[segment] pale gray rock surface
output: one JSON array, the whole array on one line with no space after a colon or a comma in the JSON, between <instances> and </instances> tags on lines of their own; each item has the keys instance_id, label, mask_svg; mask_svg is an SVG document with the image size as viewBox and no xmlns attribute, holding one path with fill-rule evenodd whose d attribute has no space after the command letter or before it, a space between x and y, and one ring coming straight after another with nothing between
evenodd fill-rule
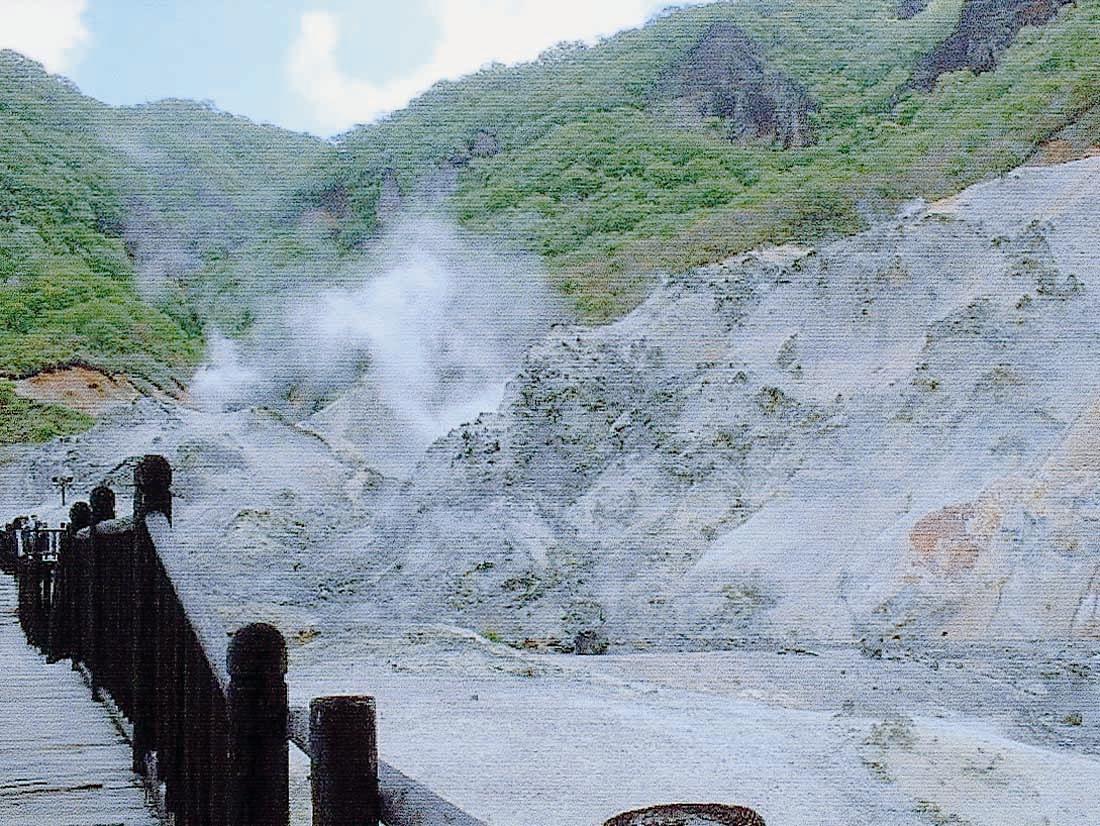
<instances>
[{"instance_id":1,"label":"pale gray rock surface","mask_svg":"<svg viewBox=\"0 0 1100 826\"><path fill-rule=\"evenodd\" d=\"M407 618L432 616L510 637L572 637L585 628L604 626L614 646L708 648L754 639L856 641L899 634L903 640L1091 637L1097 635L1100 550L1093 526L1097 511L1097 358L1100 354L1100 263L1093 246L1100 224L1100 161L1089 160L1054 168L1030 168L819 250L784 248L761 251L671 279L628 317L602 328L558 327L528 354L499 409L437 441L375 522L349 540L400 566L363 597Z\"/></svg>"}]
</instances>

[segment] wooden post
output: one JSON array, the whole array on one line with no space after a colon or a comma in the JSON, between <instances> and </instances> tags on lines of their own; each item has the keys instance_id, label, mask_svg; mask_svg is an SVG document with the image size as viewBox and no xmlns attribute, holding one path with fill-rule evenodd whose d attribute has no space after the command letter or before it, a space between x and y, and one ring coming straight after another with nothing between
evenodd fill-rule
<instances>
[{"instance_id":1,"label":"wooden post","mask_svg":"<svg viewBox=\"0 0 1100 826\"><path fill-rule=\"evenodd\" d=\"M210 737L209 770L211 780L209 808L210 826L227 826L227 762L229 746L225 696L219 687L210 697Z\"/></svg>"},{"instance_id":2,"label":"wooden post","mask_svg":"<svg viewBox=\"0 0 1100 826\"><path fill-rule=\"evenodd\" d=\"M34 557L23 547L16 560L17 597L17 613L21 629L28 640L32 639L31 610L31 564ZM20 536L20 541L25 543L25 535Z\"/></svg>"},{"instance_id":3,"label":"wooden post","mask_svg":"<svg viewBox=\"0 0 1100 826\"><path fill-rule=\"evenodd\" d=\"M13 557L12 542L12 525L9 521L0 532L0 571L9 574L13 572L13 568L12 561Z\"/></svg>"},{"instance_id":4,"label":"wooden post","mask_svg":"<svg viewBox=\"0 0 1100 826\"><path fill-rule=\"evenodd\" d=\"M158 717L158 745L157 752L158 766L166 787L166 805L170 811L178 812L177 800L179 796L182 779L181 768L181 748L183 724L181 719L183 670L180 653L182 646L180 639L180 608L169 580L162 580L161 600L158 604L158 616L162 624L158 645L157 661L165 666L163 676L158 669L158 695L164 699L165 711L163 718ZM163 742L160 733L163 729Z\"/></svg>"},{"instance_id":5,"label":"wooden post","mask_svg":"<svg viewBox=\"0 0 1100 826\"><path fill-rule=\"evenodd\" d=\"M40 647L45 655L48 662L56 662L51 632L54 602L57 586L57 556L56 533L45 533L46 545L45 556L41 559L42 573L42 579L40 613Z\"/></svg>"},{"instance_id":6,"label":"wooden post","mask_svg":"<svg viewBox=\"0 0 1100 826\"><path fill-rule=\"evenodd\" d=\"M227 656L230 684L227 695L227 707L230 736L230 755L229 826L289 826L289 783L287 735L288 697L285 681L286 665L286 648L284 639L277 629L267 624L258 623L246 626L235 633L229 645Z\"/></svg>"},{"instance_id":7,"label":"wooden post","mask_svg":"<svg viewBox=\"0 0 1100 826\"><path fill-rule=\"evenodd\" d=\"M69 511L69 521L64 534L59 539L59 548L57 564L55 571L55 597L51 619L51 662L68 657L79 659L77 641L80 619L78 612L79 600L78 596L79 580L78 561L75 556L73 535L91 524L91 511L88 503L80 501L73 504Z\"/></svg>"},{"instance_id":8,"label":"wooden post","mask_svg":"<svg viewBox=\"0 0 1100 826\"><path fill-rule=\"evenodd\" d=\"M110 640L106 639L104 624L107 617L105 591L108 573L105 569L102 546L103 540L97 536L96 525L115 518L115 494L106 484L94 488L89 495L89 503L92 513L89 540L84 549L86 556L86 586L84 593L86 600L84 627L84 646L81 652L91 677L93 698L102 684L103 668L102 656L110 646Z\"/></svg>"},{"instance_id":9,"label":"wooden post","mask_svg":"<svg viewBox=\"0 0 1100 826\"><path fill-rule=\"evenodd\" d=\"M114 492L107 485L99 485L92 490L89 495L89 502L92 513L91 524L95 525L101 522L111 520L116 517L116 500Z\"/></svg>"},{"instance_id":10,"label":"wooden post","mask_svg":"<svg viewBox=\"0 0 1100 826\"><path fill-rule=\"evenodd\" d=\"M73 606L71 616L72 625L70 631L71 639L73 670L78 669L80 663L87 663L87 641L88 635L86 623L88 617L89 585L87 563L87 556L90 540L87 535L81 536L75 533L70 538L69 550L71 579L73 591Z\"/></svg>"},{"instance_id":11,"label":"wooden post","mask_svg":"<svg viewBox=\"0 0 1100 826\"><path fill-rule=\"evenodd\" d=\"M92 524L92 512L89 504L82 501L78 501L71 506L69 510L69 524L67 530L70 535L76 533Z\"/></svg>"},{"instance_id":12,"label":"wooden post","mask_svg":"<svg viewBox=\"0 0 1100 826\"><path fill-rule=\"evenodd\" d=\"M375 701L371 696L334 696L313 699L310 705L310 735L311 773L314 826L378 826L380 815Z\"/></svg>"},{"instance_id":13,"label":"wooden post","mask_svg":"<svg viewBox=\"0 0 1100 826\"><path fill-rule=\"evenodd\" d=\"M97 651L100 635L98 627L99 618L98 601L100 590L96 560L96 547L95 529L94 524L89 530L87 542L82 546L83 570L83 595L84 599L82 649L82 661L92 675L93 697L95 693L94 689Z\"/></svg>"},{"instance_id":14,"label":"wooden post","mask_svg":"<svg viewBox=\"0 0 1100 826\"><path fill-rule=\"evenodd\" d=\"M132 683L132 698L134 734L132 744L134 772L145 774L147 757L155 748L155 689L156 667L156 578L149 541L143 524L135 524L133 535L132 564L132 642L130 672Z\"/></svg>"},{"instance_id":15,"label":"wooden post","mask_svg":"<svg viewBox=\"0 0 1100 826\"><path fill-rule=\"evenodd\" d=\"M170 753L172 709L171 698L172 656L170 645L170 629L169 620L171 609L164 574L157 559L152 559L156 580L152 618L155 624L153 630L155 647L154 662L155 674L154 681L157 688L154 697L155 706L154 749L157 754L156 766L159 780L164 781L168 775L168 764L171 759Z\"/></svg>"},{"instance_id":16,"label":"wooden post","mask_svg":"<svg viewBox=\"0 0 1100 826\"><path fill-rule=\"evenodd\" d=\"M136 523L151 513L162 513L171 523L172 515L172 496L171 492L172 474L171 466L164 457L156 455L145 455L135 469L134 483L135 487L134 504L134 518Z\"/></svg>"}]
</instances>

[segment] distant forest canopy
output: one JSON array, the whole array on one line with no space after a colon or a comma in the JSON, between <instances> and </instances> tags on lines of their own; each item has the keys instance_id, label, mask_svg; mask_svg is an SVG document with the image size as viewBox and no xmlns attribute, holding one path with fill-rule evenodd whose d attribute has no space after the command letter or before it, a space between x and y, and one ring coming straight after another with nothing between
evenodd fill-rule
<instances>
[{"instance_id":1,"label":"distant forest canopy","mask_svg":"<svg viewBox=\"0 0 1100 826\"><path fill-rule=\"evenodd\" d=\"M441 82L401 111L328 141L250 122L193 101L171 100L130 108L108 107L12 51L0 52L0 376L12 379L78 363L176 393L204 353L204 333L213 326L229 336L246 336L255 314L248 297L297 277L322 278L379 234L379 215L415 198L423 183L448 172L443 208L464 226L540 254L557 286L589 323L612 319L638 304L659 272L683 271L765 243L806 242L853 232L910 198L940 198L1041 155L1054 159L1072 158L1100 140L1100 4L1054 0L745 0L674 10L593 46L561 44L527 65L490 67L457 82ZM38 439L86 426L86 419L55 408L38 410L45 425L29 434L11 422L28 411L4 383L0 388L0 442Z\"/></svg>"}]
</instances>

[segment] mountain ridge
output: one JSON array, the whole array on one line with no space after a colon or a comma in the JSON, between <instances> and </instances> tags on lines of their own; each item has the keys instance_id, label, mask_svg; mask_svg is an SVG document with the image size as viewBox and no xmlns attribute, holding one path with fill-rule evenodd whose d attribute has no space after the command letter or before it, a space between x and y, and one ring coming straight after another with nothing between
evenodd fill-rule
<instances>
[{"instance_id":1,"label":"mountain ridge","mask_svg":"<svg viewBox=\"0 0 1100 826\"><path fill-rule=\"evenodd\" d=\"M1060 161L1089 151L1099 138L1100 91L1093 71L1100 17L1090 4L1052 3L1050 14L997 35L996 66L944 75L929 92L904 91L926 56L987 7L977 0L938 0L905 10L885 0L868 5L835 0L797 8L784 0L757 0L674 10L593 46L562 45L519 67L492 67L460 81L442 83L380 122L351 130L330 143L221 112L203 103L169 100L133 107L107 107L11 51L0 56L0 126L12 137L0 152L0 375L11 379L79 363L177 393L202 357L206 330L246 337L257 315L256 296L327 275L377 238L379 209L415 197L419 181L442 168L453 170L457 188L441 207L468 229L535 252L546 262L551 280L589 323L611 320L638 304L663 272L684 271L766 243L809 242L850 234L913 196L940 197L1025 162L1046 144ZM679 66L710 37L710 74L674 82ZM746 64L721 63L738 50L753 55ZM732 25L738 37L713 40Z\"/></svg>"}]
</instances>

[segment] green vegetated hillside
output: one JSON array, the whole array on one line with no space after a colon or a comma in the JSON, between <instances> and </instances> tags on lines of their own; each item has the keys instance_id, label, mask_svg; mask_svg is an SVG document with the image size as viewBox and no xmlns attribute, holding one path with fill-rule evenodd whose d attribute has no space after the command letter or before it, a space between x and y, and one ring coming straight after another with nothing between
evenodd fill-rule
<instances>
[{"instance_id":1,"label":"green vegetated hillside","mask_svg":"<svg viewBox=\"0 0 1100 826\"><path fill-rule=\"evenodd\" d=\"M595 46L563 45L520 67L493 66L460 81L441 83L402 110L329 143L237 118L200 103L173 100L132 108L106 107L12 52L0 53L0 374L14 377L77 362L166 386L184 380L201 353L205 325L245 335L251 316L248 297L298 271L315 273L369 241L378 230L378 204L444 169L459 170L448 204L462 224L537 251L584 318L597 322L622 313L641 299L655 272L689 268L766 242L807 241L854 231L907 198L942 196L1019 164L1052 138L1070 147L1090 146L1100 137L1100 4L1059 0L744 0L676 10ZM27 413L0 389L0 420ZM31 434L40 437L76 426L60 421Z\"/></svg>"},{"instance_id":2,"label":"green vegetated hillside","mask_svg":"<svg viewBox=\"0 0 1100 826\"><path fill-rule=\"evenodd\" d=\"M78 433L87 429L95 422L90 416L58 405L37 403L23 398L16 394L10 381L0 379L0 445L27 442L38 442L47 441L57 436Z\"/></svg>"},{"instance_id":3,"label":"green vegetated hillside","mask_svg":"<svg viewBox=\"0 0 1100 826\"><path fill-rule=\"evenodd\" d=\"M126 109L112 108L83 96L66 80L47 75L40 66L10 51L0 52L0 298L0 377L17 378L68 365L82 364L170 390L181 386L203 353L202 295L207 295L203 271L259 236L270 238L302 211L295 198L330 148L317 139L251 123L191 101L167 101ZM58 408L17 401L8 383L0 388L0 443L42 438L87 426L89 419ZM16 420L34 417L31 425Z\"/></svg>"},{"instance_id":4,"label":"green vegetated hillside","mask_svg":"<svg viewBox=\"0 0 1100 826\"><path fill-rule=\"evenodd\" d=\"M134 368L133 358L169 365L193 356L188 334L162 313L142 302L133 290L131 265L121 234L126 215L117 183L122 174L120 159L106 149L94 131L99 106L7 51L0 56L0 217L0 371L10 376L25 375L47 367L79 360L95 361L115 369Z\"/></svg>"},{"instance_id":5,"label":"green vegetated hillside","mask_svg":"<svg viewBox=\"0 0 1100 826\"><path fill-rule=\"evenodd\" d=\"M868 217L914 196L937 197L1018 165L1044 140L1097 105L1100 90L1100 8L1094 3L1077 4L935 0L929 2L748 0L679 10L593 48L558 48L529 66L491 68L461 82L441 84L382 123L358 129L344 137L340 186L347 189L353 214L344 224L350 235L369 231L384 169L392 169L404 187L438 158L455 157L465 164L455 202L460 218L477 229L515 233L549 259L563 286L590 318L610 318L638 300L654 270L687 268L766 242L812 239L858 229ZM749 92L766 98L781 78L802 90L813 106L804 119L811 134L801 145L784 146L770 135L731 137L737 119L694 110L686 118L676 104L693 63L710 58L698 45L731 26L742 34L726 38L734 64L751 50L765 80ZM1050 6L1050 22L1018 31L992 71L946 73L930 93L910 87L920 62L957 30L967 8L992 22L975 40L1003 29L1004 9ZM479 131L493 136L495 154L477 157ZM791 116L780 94L777 119ZM750 86L751 65L735 79ZM924 9L906 19L904 7ZM710 93L723 95L719 77Z\"/></svg>"}]
</instances>

